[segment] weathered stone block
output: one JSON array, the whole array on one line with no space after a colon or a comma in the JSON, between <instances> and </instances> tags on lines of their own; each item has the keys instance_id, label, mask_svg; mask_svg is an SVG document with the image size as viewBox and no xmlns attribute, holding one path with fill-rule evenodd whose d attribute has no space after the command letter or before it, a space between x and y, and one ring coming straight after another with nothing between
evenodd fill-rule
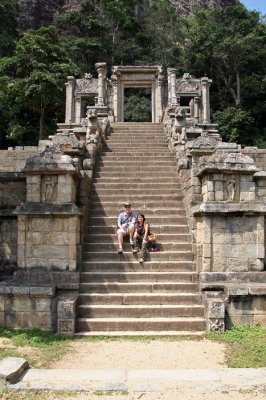
<instances>
[{"instance_id":1,"label":"weathered stone block","mask_svg":"<svg viewBox=\"0 0 266 400\"><path fill-rule=\"evenodd\" d=\"M75 324L73 320L65 319L67 320L58 320L58 328L57 333L60 335L66 335L73 336L75 332Z\"/></svg>"},{"instance_id":2,"label":"weathered stone block","mask_svg":"<svg viewBox=\"0 0 266 400\"><path fill-rule=\"evenodd\" d=\"M225 311L225 306L223 301L221 300L219 301L214 299L214 300L209 299L208 302L207 307L208 305L208 312L209 318L218 319L224 319Z\"/></svg>"}]
</instances>

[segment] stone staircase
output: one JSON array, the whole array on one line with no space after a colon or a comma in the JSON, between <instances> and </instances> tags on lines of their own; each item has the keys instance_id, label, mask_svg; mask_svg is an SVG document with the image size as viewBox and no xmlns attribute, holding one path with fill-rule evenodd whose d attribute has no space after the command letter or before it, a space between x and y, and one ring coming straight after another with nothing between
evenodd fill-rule
<instances>
[{"instance_id":1,"label":"stone staircase","mask_svg":"<svg viewBox=\"0 0 266 400\"><path fill-rule=\"evenodd\" d=\"M91 212L88 222L88 230L84 238L82 267L76 331L80 335L152 335L166 335L197 334L205 330L204 311L195 268L189 231L174 159L167 147L161 124L120 123L115 125L111 134L107 140L107 147L99 160L94 180L91 202ZM158 245L160 252L150 252L144 264L138 263L138 254L132 254L128 240L124 245L124 254L117 254L116 219L125 201L131 201L133 212L143 211L151 226L151 230L158 233Z\"/></svg>"}]
</instances>

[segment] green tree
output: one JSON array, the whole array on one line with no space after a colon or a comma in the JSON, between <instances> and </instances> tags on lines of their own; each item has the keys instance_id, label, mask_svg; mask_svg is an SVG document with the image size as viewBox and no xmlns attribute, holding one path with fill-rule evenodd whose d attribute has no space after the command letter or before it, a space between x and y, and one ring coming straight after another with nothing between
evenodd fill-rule
<instances>
[{"instance_id":1,"label":"green tree","mask_svg":"<svg viewBox=\"0 0 266 400\"><path fill-rule=\"evenodd\" d=\"M26 139L25 136L33 136L35 140L44 138L49 134L51 127L55 128L55 119L61 112L64 106L64 85L67 75L78 73L78 68L69 58L66 49L63 47L55 27L51 26L49 27L43 27L35 31L31 30L24 34L18 42L13 56L3 58L0 62L0 74L5 75L8 80L8 85L5 91L5 97L6 103L11 111L11 116L8 128L8 135L18 141Z\"/></svg>"},{"instance_id":2,"label":"green tree","mask_svg":"<svg viewBox=\"0 0 266 400\"><path fill-rule=\"evenodd\" d=\"M266 56L265 52L266 36L266 25L260 22L258 13L249 12L243 5L222 8L216 8L205 11L197 11L194 18L188 22L187 28L187 32L189 43L185 50L186 62L193 72L198 70L202 74L207 73L218 78L222 82L236 106L242 103L241 88L244 77L258 69L265 72L265 66Z\"/></svg>"},{"instance_id":3,"label":"green tree","mask_svg":"<svg viewBox=\"0 0 266 400\"><path fill-rule=\"evenodd\" d=\"M240 108L234 107L228 107L221 111L217 111L214 115L215 120L219 123L220 127L219 131L222 136L226 141L233 142L237 142L249 144L252 144L252 133L254 133L254 120L248 111L241 110Z\"/></svg>"},{"instance_id":4,"label":"green tree","mask_svg":"<svg viewBox=\"0 0 266 400\"><path fill-rule=\"evenodd\" d=\"M151 115L151 91L148 89L127 88L125 92L125 98L124 115L125 121L140 122L147 122L151 121L152 116Z\"/></svg>"},{"instance_id":5,"label":"green tree","mask_svg":"<svg viewBox=\"0 0 266 400\"><path fill-rule=\"evenodd\" d=\"M18 4L17 0L0 0L0 58L11 54L15 47L16 41L18 37L17 21L18 15Z\"/></svg>"},{"instance_id":6,"label":"green tree","mask_svg":"<svg viewBox=\"0 0 266 400\"><path fill-rule=\"evenodd\" d=\"M140 23L137 15L135 11L141 1L137 0L88 0L82 6L80 10L65 13L55 18L55 24L66 43L72 58L80 67L83 72L94 71L94 66L97 61L105 61L110 65L130 63L134 64L134 60L140 49L137 43L137 37L140 27Z\"/></svg>"},{"instance_id":7,"label":"green tree","mask_svg":"<svg viewBox=\"0 0 266 400\"><path fill-rule=\"evenodd\" d=\"M180 19L178 10L169 1L160 0L148 2L143 13L140 17L142 21L142 29L139 33L139 38L142 48L140 64L146 63L162 65L164 68L171 67L175 67L179 68L182 54L180 44L184 39L183 33L181 29Z\"/></svg>"},{"instance_id":8,"label":"green tree","mask_svg":"<svg viewBox=\"0 0 266 400\"><path fill-rule=\"evenodd\" d=\"M266 63L266 54L265 50L266 38L266 26L258 13L248 11L242 4L233 7L215 8L205 11L197 10L194 17L185 21L185 28L187 44L184 48L184 67L193 74L197 76L209 75L213 80L212 93L212 103L213 111L224 111L225 120L219 113L214 115L225 122L229 110L235 109L234 116L241 119L245 114L249 125L250 138L246 133L241 136L245 143L255 143L256 137L264 134L266 89L265 83ZM226 132L226 137L239 137L234 130L230 134Z\"/></svg>"}]
</instances>

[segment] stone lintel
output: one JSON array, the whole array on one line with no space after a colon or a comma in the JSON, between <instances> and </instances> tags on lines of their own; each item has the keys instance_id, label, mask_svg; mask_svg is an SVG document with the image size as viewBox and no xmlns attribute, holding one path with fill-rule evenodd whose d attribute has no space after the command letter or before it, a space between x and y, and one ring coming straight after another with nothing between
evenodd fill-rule
<instances>
[{"instance_id":1,"label":"stone lintel","mask_svg":"<svg viewBox=\"0 0 266 400\"><path fill-rule=\"evenodd\" d=\"M252 215L256 214L258 215L262 215L266 214L266 204L261 202L262 203L242 203L238 202L238 203L222 201L220 202L212 201L202 203L198 205L193 208L193 216L199 215L210 214L232 214L230 213L239 214Z\"/></svg>"},{"instance_id":2,"label":"stone lintel","mask_svg":"<svg viewBox=\"0 0 266 400\"><path fill-rule=\"evenodd\" d=\"M151 66L113 66L112 68L112 72L115 73L120 72L127 73L131 73L135 74L136 72L141 73L151 73L153 74L157 72L157 71L162 72L162 66L158 65L155 65Z\"/></svg>"},{"instance_id":3,"label":"stone lintel","mask_svg":"<svg viewBox=\"0 0 266 400\"><path fill-rule=\"evenodd\" d=\"M22 203L22 205L18 206L14 212L17 215L38 215L42 217L46 216L57 215L63 216L82 215L82 210L78 206L73 203L65 204L59 205L61 204L38 203Z\"/></svg>"},{"instance_id":4,"label":"stone lintel","mask_svg":"<svg viewBox=\"0 0 266 400\"><path fill-rule=\"evenodd\" d=\"M250 278L250 274L247 272L201 272L199 275L199 279L201 283L206 283L225 282L248 282Z\"/></svg>"},{"instance_id":5,"label":"stone lintel","mask_svg":"<svg viewBox=\"0 0 266 400\"><path fill-rule=\"evenodd\" d=\"M58 129L67 130L65 129L70 129L72 130L76 128L80 128L80 124L72 122L67 122L69 123L58 123L57 125Z\"/></svg>"},{"instance_id":6,"label":"stone lintel","mask_svg":"<svg viewBox=\"0 0 266 400\"><path fill-rule=\"evenodd\" d=\"M50 271L47 269L39 267L41 268L31 269L22 270L20 269L14 272L13 279L14 282L25 282L26 285L31 283L32 284L54 284L57 289L64 289L79 290L80 272L58 271Z\"/></svg>"},{"instance_id":7,"label":"stone lintel","mask_svg":"<svg viewBox=\"0 0 266 400\"><path fill-rule=\"evenodd\" d=\"M249 168L240 168L236 166L228 167L227 167L223 164L218 165L218 162L215 166L209 165L207 165L202 168L201 167L197 173L197 176L200 177L209 173L222 174L229 174L233 173L244 174L254 175L254 172L258 170L257 169L248 167Z\"/></svg>"},{"instance_id":8,"label":"stone lintel","mask_svg":"<svg viewBox=\"0 0 266 400\"><path fill-rule=\"evenodd\" d=\"M26 177L25 173L21 172L0 172L0 181L25 181Z\"/></svg>"},{"instance_id":9,"label":"stone lintel","mask_svg":"<svg viewBox=\"0 0 266 400\"><path fill-rule=\"evenodd\" d=\"M266 171L259 171L254 174L254 179L259 180L259 179L262 180L266 180Z\"/></svg>"},{"instance_id":10,"label":"stone lintel","mask_svg":"<svg viewBox=\"0 0 266 400\"><path fill-rule=\"evenodd\" d=\"M9 219L9 220L11 219L15 219L17 218L15 214L14 216L14 209L5 209L0 211L0 218Z\"/></svg>"},{"instance_id":11,"label":"stone lintel","mask_svg":"<svg viewBox=\"0 0 266 400\"><path fill-rule=\"evenodd\" d=\"M249 294L252 295L262 296L266 296L266 287L265 283L263 286L263 284L259 285L256 284L255 286L253 285L249 287Z\"/></svg>"},{"instance_id":12,"label":"stone lintel","mask_svg":"<svg viewBox=\"0 0 266 400\"><path fill-rule=\"evenodd\" d=\"M15 295L37 297L35 296L46 297L54 297L55 293L55 286L53 285L39 286L25 285L14 285L11 283L7 283L3 282L5 283L0 285L0 295Z\"/></svg>"}]
</instances>

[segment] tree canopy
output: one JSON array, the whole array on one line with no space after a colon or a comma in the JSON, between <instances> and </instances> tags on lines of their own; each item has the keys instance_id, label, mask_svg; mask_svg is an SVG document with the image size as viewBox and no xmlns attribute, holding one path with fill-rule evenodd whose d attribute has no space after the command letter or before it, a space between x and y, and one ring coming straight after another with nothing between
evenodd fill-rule
<instances>
[{"instance_id":1,"label":"tree canopy","mask_svg":"<svg viewBox=\"0 0 266 400\"><path fill-rule=\"evenodd\" d=\"M0 0L0 146L6 146L8 138L19 144L32 144L54 132L57 120L63 121L65 81L68 75L80 76L86 72L95 73L95 62L106 61L109 68L113 65L123 65L158 64L163 66L165 71L169 67L176 67L178 76L188 71L197 78L206 75L214 80L211 89L211 101L213 121L219 123L221 133L226 140L236 140L243 144L265 146L266 140L265 118L266 112L266 26L265 21L258 13L249 11L241 4L224 8L196 9L193 16L181 19L177 9L167 0L148 1L138 0L87 0L79 10L66 12L56 16L52 25L18 34L16 25L18 8L16 0ZM139 110L134 114L130 110L137 103L135 97L126 101L129 114L139 116Z\"/></svg>"}]
</instances>

